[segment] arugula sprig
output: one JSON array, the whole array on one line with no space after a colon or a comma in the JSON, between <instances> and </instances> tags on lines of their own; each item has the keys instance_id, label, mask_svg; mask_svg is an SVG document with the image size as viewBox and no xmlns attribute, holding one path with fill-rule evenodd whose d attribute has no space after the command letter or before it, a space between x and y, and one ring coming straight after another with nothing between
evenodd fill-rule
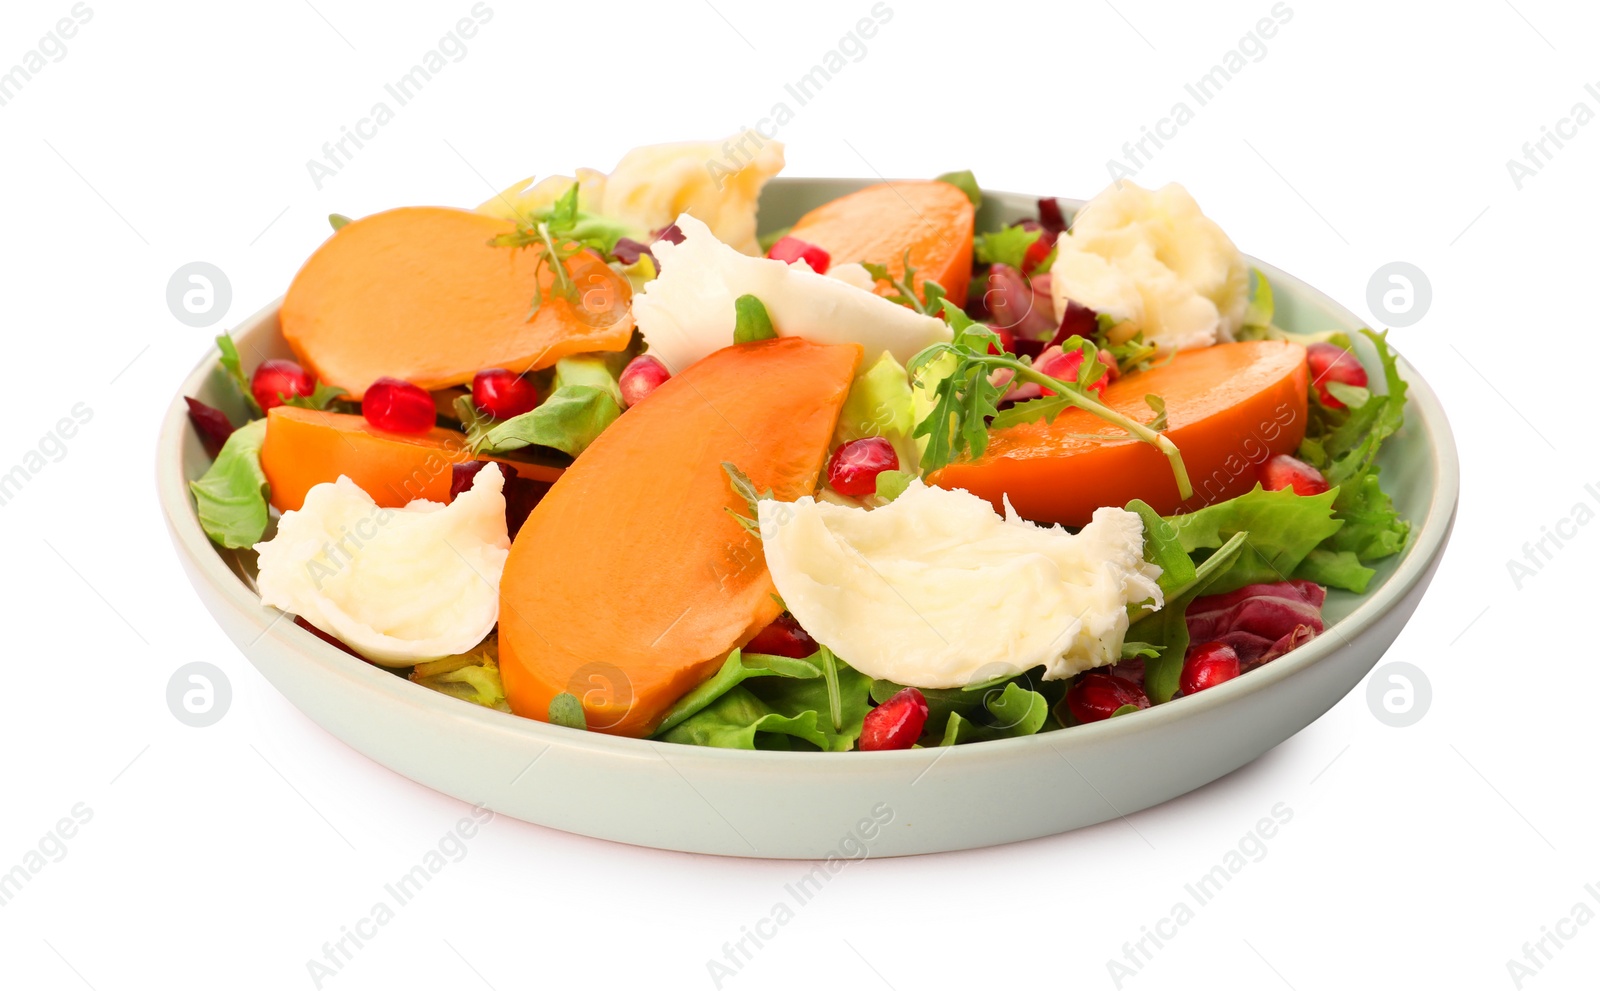
<instances>
[{"instance_id":1,"label":"arugula sprig","mask_svg":"<svg viewBox=\"0 0 1600 991\"><path fill-rule=\"evenodd\" d=\"M533 212L518 222L514 229L491 238L489 244L495 247L530 248L537 254L536 271L547 269L552 275L549 297L565 299L574 306L580 305L580 293L565 264L567 260L591 247L606 256L614 248L618 239L630 232L627 227L579 210L579 184L575 181L562 196L547 209ZM532 320L544 302L544 290L535 294L527 318Z\"/></svg>"},{"instance_id":2,"label":"arugula sprig","mask_svg":"<svg viewBox=\"0 0 1600 991\"><path fill-rule=\"evenodd\" d=\"M888 299L928 316L940 316L946 293L941 284L929 279L924 279L921 285L922 295L918 296L915 279L917 269L911 264L909 248L902 258L903 276L896 278L885 265L868 262L861 263L875 281L888 282L895 291Z\"/></svg>"},{"instance_id":3,"label":"arugula sprig","mask_svg":"<svg viewBox=\"0 0 1600 991\"><path fill-rule=\"evenodd\" d=\"M921 465L926 474L964 454L979 458L987 448L991 418L995 428L1043 419L1048 423L1070 406L1078 408L1123 429L1129 436L1154 446L1168 458L1182 499L1194 493L1178 446L1160 432L1164 410L1157 396L1151 404L1157 415L1157 424L1143 424L1101 403L1087 389L1105 370L1094 343L1077 336L1064 343L1064 349L1079 348L1084 355L1076 380L1066 381L1038 372L1029 359L1001 352L997 335L987 327L973 321L948 300L942 302L942 314L953 330L953 341L929 346L913 357L907 367L915 381L920 371L937 361L952 369L934 385L936 402L931 413L917 425L914 436L928 438ZM1012 373L1011 381L1035 383L1056 393L1050 397L1018 404L1002 414L997 407L1006 386L996 383L993 372L1004 369Z\"/></svg>"}]
</instances>

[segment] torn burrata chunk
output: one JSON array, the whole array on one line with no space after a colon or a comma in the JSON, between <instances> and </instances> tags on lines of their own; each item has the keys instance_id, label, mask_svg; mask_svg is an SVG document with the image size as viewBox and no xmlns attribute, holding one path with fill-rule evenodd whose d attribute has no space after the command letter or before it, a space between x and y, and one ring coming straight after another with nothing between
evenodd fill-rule
<instances>
[{"instance_id":1,"label":"torn burrata chunk","mask_svg":"<svg viewBox=\"0 0 1600 991\"><path fill-rule=\"evenodd\" d=\"M299 616L371 660L389 666L405 666L472 650L490 633L497 621L500 578L509 550L501 469L492 463L476 474L472 486L448 505L419 499L399 509L381 507L347 476L311 487L301 509L282 514L275 537L255 546L259 556L258 588L263 602Z\"/></svg>"},{"instance_id":2,"label":"torn burrata chunk","mask_svg":"<svg viewBox=\"0 0 1600 991\"><path fill-rule=\"evenodd\" d=\"M1078 213L1069 232L1058 238L1050 283L1057 318L1062 319L1071 300L1118 321L1117 338L1126 339L1141 331L1145 341L1166 352L1198 348L1233 339L1246 314L1249 290L1249 269L1242 254L1217 224L1203 215L1194 198L1179 184L1169 184L1152 192L1125 180L1094 197Z\"/></svg>"},{"instance_id":3,"label":"torn burrata chunk","mask_svg":"<svg viewBox=\"0 0 1600 991\"><path fill-rule=\"evenodd\" d=\"M930 487L916 480L895 501L872 511L803 498L791 503L761 500L758 509L766 563L786 608L809 634L857 670L873 678L921 688L958 688L1043 665L1046 679L1060 679L1118 661L1129 622L1127 607L1142 603L1160 607L1159 568L1144 559L1143 523L1138 515L1118 508L1101 508L1079 533L1033 524L1010 512L1001 518L987 502L967 492Z\"/></svg>"},{"instance_id":4,"label":"torn burrata chunk","mask_svg":"<svg viewBox=\"0 0 1600 991\"><path fill-rule=\"evenodd\" d=\"M902 365L927 345L952 339L946 322L892 302L861 286L847 267L843 278L815 273L810 267L743 255L721 241L700 221L686 214L676 220L684 236L682 243L657 242L653 247L662 271L633 301L633 314L650 352L677 373L707 355L733 343L736 298L749 293L762 301L779 336L796 336L820 343L860 343L869 356L889 351Z\"/></svg>"}]
</instances>

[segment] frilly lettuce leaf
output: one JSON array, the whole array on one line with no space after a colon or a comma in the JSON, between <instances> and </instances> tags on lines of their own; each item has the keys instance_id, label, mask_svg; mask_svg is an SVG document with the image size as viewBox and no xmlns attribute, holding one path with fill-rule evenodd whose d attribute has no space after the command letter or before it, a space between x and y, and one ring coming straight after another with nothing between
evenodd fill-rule
<instances>
[{"instance_id":1,"label":"frilly lettuce leaf","mask_svg":"<svg viewBox=\"0 0 1600 991\"><path fill-rule=\"evenodd\" d=\"M835 446L862 438L876 436L888 439L898 453L901 471L916 472L919 460L918 446L913 436L916 423L915 400L906 369L888 352L884 352L875 363L856 377L842 407L833 439Z\"/></svg>"}]
</instances>

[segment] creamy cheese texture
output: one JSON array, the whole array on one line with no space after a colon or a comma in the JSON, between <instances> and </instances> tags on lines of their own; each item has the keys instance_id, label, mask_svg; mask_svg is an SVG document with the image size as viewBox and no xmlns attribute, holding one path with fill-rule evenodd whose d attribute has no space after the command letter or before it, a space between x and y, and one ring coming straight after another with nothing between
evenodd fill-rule
<instances>
[{"instance_id":1,"label":"creamy cheese texture","mask_svg":"<svg viewBox=\"0 0 1600 991\"><path fill-rule=\"evenodd\" d=\"M501 469L493 463L478 472L471 487L448 505L419 499L400 509L378 507L369 495L346 476L311 487L300 510L284 513L273 539L256 545L259 556L258 588L263 602L297 615L379 664L401 666L469 651L488 635L497 621L500 577L509 551Z\"/></svg>"},{"instance_id":2,"label":"creamy cheese texture","mask_svg":"<svg viewBox=\"0 0 1600 991\"><path fill-rule=\"evenodd\" d=\"M758 199L763 186L785 166L783 144L747 132L722 142L679 142L638 147L626 153L609 176L592 170L578 169L580 208L632 226L640 239L672 223L680 214L688 213L705 222L718 238L748 256L761 254L756 232ZM569 176L549 176L540 181L522 180L479 206L478 211L511 220L552 205L575 181Z\"/></svg>"},{"instance_id":3,"label":"creamy cheese texture","mask_svg":"<svg viewBox=\"0 0 1600 991\"><path fill-rule=\"evenodd\" d=\"M659 242L653 248L662 270L633 300L633 314L650 352L676 373L709 354L733 343L736 298L750 293L761 300L779 336L800 336L819 343L861 343L869 356L887 351L903 364L927 345L952 339L945 322L891 302L848 280L853 273L846 267L843 278L819 275L807 266L745 256L719 240L705 224L687 214L676 220L685 237L680 244Z\"/></svg>"},{"instance_id":4,"label":"creamy cheese texture","mask_svg":"<svg viewBox=\"0 0 1600 991\"><path fill-rule=\"evenodd\" d=\"M1115 319L1122 325L1117 332L1124 338L1142 330L1145 341L1167 351L1197 348L1231 340L1243 321L1248 303L1249 271L1242 254L1217 224L1203 214L1193 197L1180 185L1169 184L1152 192L1125 180L1106 189L1080 209L1070 231L1058 238L1056 260L1051 268L1051 290L1058 320L1064 315L1069 299Z\"/></svg>"},{"instance_id":5,"label":"creamy cheese texture","mask_svg":"<svg viewBox=\"0 0 1600 991\"><path fill-rule=\"evenodd\" d=\"M922 688L956 688L1043 665L1049 680L1117 662L1128 626L1127 606L1147 602L1160 606L1159 568L1143 559L1143 521L1126 510L1102 507L1078 534L996 513L987 502L963 490L945 490L914 481L897 500L873 511L802 498L792 503L761 500L759 515L766 561L781 598L802 627L851 666L871 677Z\"/></svg>"}]
</instances>

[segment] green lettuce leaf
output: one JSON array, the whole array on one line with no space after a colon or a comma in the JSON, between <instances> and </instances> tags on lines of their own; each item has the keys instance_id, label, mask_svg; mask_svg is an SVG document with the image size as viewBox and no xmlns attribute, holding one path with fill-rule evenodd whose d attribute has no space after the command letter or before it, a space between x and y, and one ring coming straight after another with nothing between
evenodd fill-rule
<instances>
[{"instance_id":1,"label":"green lettuce leaf","mask_svg":"<svg viewBox=\"0 0 1600 991\"><path fill-rule=\"evenodd\" d=\"M1221 547L1236 534L1248 534L1243 550L1227 570L1213 579L1212 591L1220 594L1253 583L1282 581L1293 575L1312 550L1339 530L1343 523L1332 515L1337 490L1310 497L1299 496L1289 489L1267 492L1258 484L1251 492L1168 520L1184 550L1192 555Z\"/></svg>"},{"instance_id":2,"label":"green lettuce leaf","mask_svg":"<svg viewBox=\"0 0 1600 991\"><path fill-rule=\"evenodd\" d=\"M320 411L328 410L340 396L346 392L343 388L317 380L312 394L308 396L290 395L282 395L282 400L285 405Z\"/></svg>"},{"instance_id":3,"label":"green lettuce leaf","mask_svg":"<svg viewBox=\"0 0 1600 991\"><path fill-rule=\"evenodd\" d=\"M581 701L571 693L564 692L556 695L552 700L548 708L548 721L553 724L581 730L587 730L586 718Z\"/></svg>"},{"instance_id":4,"label":"green lettuce leaf","mask_svg":"<svg viewBox=\"0 0 1600 991\"><path fill-rule=\"evenodd\" d=\"M260 464L260 450L266 434L267 420L258 418L235 430L225 443L214 462L201 478L189 483L195 499L198 519L209 538L224 548L250 547L261 540L269 521L268 501L269 485Z\"/></svg>"},{"instance_id":5,"label":"green lettuce leaf","mask_svg":"<svg viewBox=\"0 0 1600 991\"><path fill-rule=\"evenodd\" d=\"M887 351L872 365L856 377L841 409L833 441L835 446L867 437L882 437L890 441L898 454L901 471L916 472L919 460L918 445L913 435L916 425L915 399L906 369Z\"/></svg>"},{"instance_id":6,"label":"green lettuce leaf","mask_svg":"<svg viewBox=\"0 0 1600 991\"><path fill-rule=\"evenodd\" d=\"M1013 225L994 232L977 234L974 239L974 261L983 264L1005 264L1022 273L1027 250L1044 234L1040 229L1030 230L1020 225Z\"/></svg>"},{"instance_id":7,"label":"green lettuce leaf","mask_svg":"<svg viewBox=\"0 0 1600 991\"><path fill-rule=\"evenodd\" d=\"M551 393L534 410L499 422L478 414L467 397L459 397L454 404L475 454L499 454L531 446L547 447L576 457L622 414L621 394L617 376L615 355L583 354L560 358L555 366Z\"/></svg>"}]
</instances>

